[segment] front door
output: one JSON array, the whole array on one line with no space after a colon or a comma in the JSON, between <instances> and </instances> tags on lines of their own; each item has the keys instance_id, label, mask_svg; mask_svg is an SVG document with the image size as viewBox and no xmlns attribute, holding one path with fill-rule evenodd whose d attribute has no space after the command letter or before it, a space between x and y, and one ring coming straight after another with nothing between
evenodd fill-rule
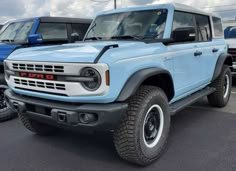
<instances>
[{"instance_id":1,"label":"front door","mask_svg":"<svg viewBox=\"0 0 236 171\"><path fill-rule=\"evenodd\" d=\"M176 11L174 14L173 25L172 31L178 28L189 27L194 27L196 31L196 40L191 42L179 42L168 46L169 53L173 53L173 58L174 64L173 77L175 85L175 99L177 100L194 92L202 88L208 83L206 77L207 74L205 68L207 64L207 61L212 60L213 55L211 50L211 39L212 35L210 29L209 17L205 16L200 16L193 14L184 12L180 12Z\"/></svg>"}]
</instances>

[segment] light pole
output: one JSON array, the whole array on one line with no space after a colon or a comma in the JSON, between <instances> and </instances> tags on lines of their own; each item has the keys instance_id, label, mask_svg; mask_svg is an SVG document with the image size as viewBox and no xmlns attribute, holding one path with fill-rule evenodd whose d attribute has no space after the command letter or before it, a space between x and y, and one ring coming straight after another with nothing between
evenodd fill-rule
<instances>
[{"instance_id":1,"label":"light pole","mask_svg":"<svg viewBox=\"0 0 236 171\"><path fill-rule=\"evenodd\" d=\"M117 3L116 5L117 1L118 0L114 0L114 9L118 8L117 7Z\"/></svg>"}]
</instances>

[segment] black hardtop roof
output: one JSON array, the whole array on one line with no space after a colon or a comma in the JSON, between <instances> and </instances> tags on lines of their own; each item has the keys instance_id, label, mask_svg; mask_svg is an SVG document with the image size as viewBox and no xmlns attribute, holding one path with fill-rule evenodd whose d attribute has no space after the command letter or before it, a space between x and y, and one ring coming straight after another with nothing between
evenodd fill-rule
<instances>
[{"instance_id":1,"label":"black hardtop roof","mask_svg":"<svg viewBox=\"0 0 236 171\"><path fill-rule=\"evenodd\" d=\"M39 17L40 21L43 22L58 23L85 23L90 24L92 21L92 19L78 18L62 17L49 17L43 16L45 17Z\"/></svg>"}]
</instances>

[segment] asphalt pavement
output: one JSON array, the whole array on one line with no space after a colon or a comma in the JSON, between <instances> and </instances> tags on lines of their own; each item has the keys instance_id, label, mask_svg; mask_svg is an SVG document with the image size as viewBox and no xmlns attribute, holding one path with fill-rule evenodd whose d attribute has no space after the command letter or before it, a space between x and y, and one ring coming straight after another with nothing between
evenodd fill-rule
<instances>
[{"instance_id":1,"label":"asphalt pavement","mask_svg":"<svg viewBox=\"0 0 236 171\"><path fill-rule=\"evenodd\" d=\"M2 123L0 123L0 171L12 171L16 170L23 171L73 171L90 170L97 171L102 170L107 170L111 171L116 170L135 170L176 171L180 170L193 171L209 170L216 171L236 171L236 86L233 91L229 104L225 109L210 108L205 98L199 102L177 114L176 116L172 117L172 126L167 149L158 161L147 167L140 167L128 163L120 159L116 153L115 149L112 142L112 137L109 133L105 134L100 133L88 135L76 132L67 131L63 131L54 136L48 137L41 137L33 134L24 128L18 119Z\"/></svg>"}]
</instances>

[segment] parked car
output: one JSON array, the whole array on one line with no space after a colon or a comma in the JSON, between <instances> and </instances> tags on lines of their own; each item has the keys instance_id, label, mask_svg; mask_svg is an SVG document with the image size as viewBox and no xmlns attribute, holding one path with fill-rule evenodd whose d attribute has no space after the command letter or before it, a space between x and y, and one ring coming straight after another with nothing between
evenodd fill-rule
<instances>
[{"instance_id":1,"label":"parked car","mask_svg":"<svg viewBox=\"0 0 236 171\"><path fill-rule=\"evenodd\" d=\"M236 20L232 20L230 21L225 21L224 24L225 30L224 28L224 33L226 41L228 44L228 53L230 53L232 55L233 59L233 71L232 73L235 78L236 76Z\"/></svg>"},{"instance_id":2,"label":"parked car","mask_svg":"<svg viewBox=\"0 0 236 171\"><path fill-rule=\"evenodd\" d=\"M68 128L89 131L112 131L117 152L125 160L141 165L146 165L156 160L164 150L170 130L171 122L171 116L203 97L207 95L210 105L217 107L224 107L230 99L232 78L231 74L232 58L227 52L227 45L225 41L220 17L191 7L179 4L166 4L162 5L150 6L113 10L100 13L92 23L87 33L83 43L56 46L52 47L41 47L18 50L12 53L5 62L6 80L10 88L5 91L7 102L17 111L24 126L31 131L40 135L47 135L55 133L60 128Z\"/></svg>"},{"instance_id":3,"label":"parked car","mask_svg":"<svg viewBox=\"0 0 236 171\"><path fill-rule=\"evenodd\" d=\"M41 17L37 18L34 18L11 21L4 25L1 31L0 36L0 43L1 41L0 48L0 121L4 121L12 118L16 116L16 112L10 109L9 105L6 103L3 91L7 88L4 77L3 60L7 58L9 54L11 54L14 50L22 48L40 46L61 44L66 43L70 43L82 40L92 20L86 19L73 18L51 17Z\"/></svg>"}]
</instances>

